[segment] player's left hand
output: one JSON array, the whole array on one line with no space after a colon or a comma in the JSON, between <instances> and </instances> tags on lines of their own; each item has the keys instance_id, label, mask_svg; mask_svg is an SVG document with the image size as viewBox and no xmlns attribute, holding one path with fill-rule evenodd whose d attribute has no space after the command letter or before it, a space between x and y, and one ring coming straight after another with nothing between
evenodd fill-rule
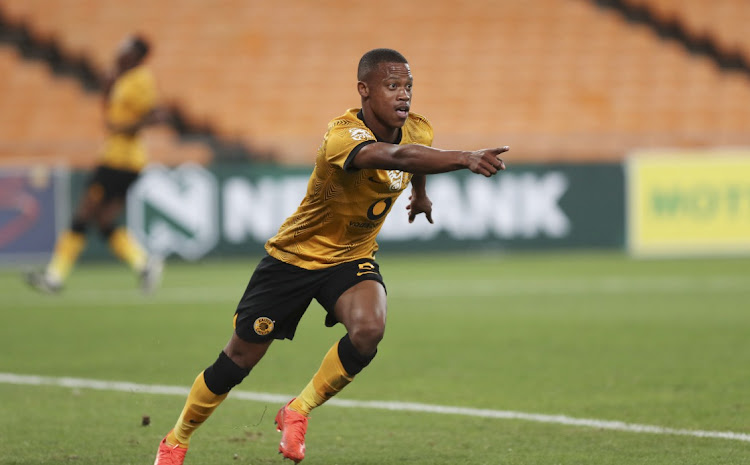
<instances>
[{"instance_id":1,"label":"player's left hand","mask_svg":"<svg viewBox=\"0 0 750 465\"><path fill-rule=\"evenodd\" d=\"M413 194L409 196L410 204L405 207L409 212L409 223L413 223L416 216L421 213L424 213L427 220L432 224L434 223L431 215L432 209L432 201L426 196L416 196Z\"/></svg>"}]
</instances>

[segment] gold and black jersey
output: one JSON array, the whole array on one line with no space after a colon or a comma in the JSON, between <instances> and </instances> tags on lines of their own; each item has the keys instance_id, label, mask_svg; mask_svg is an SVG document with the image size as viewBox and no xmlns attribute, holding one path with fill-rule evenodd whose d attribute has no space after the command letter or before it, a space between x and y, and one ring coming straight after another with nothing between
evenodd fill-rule
<instances>
[{"instance_id":1,"label":"gold and black jersey","mask_svg":"<svg viewBox=\"0 0 750 465\"><path fill-rule=\"evenodd\" d=\"M272 256L280 260L305 269L320 269L363 258L373 259L378 247L376 238L388 213L398 197L409 185L413 174L395 170L363 169L353 169L348 166L362 147L378 140L362 119L360 110L355 108L330 122L322 143L318 150L315 167L310 177L305 197L296 211L282 225L277 234L266 243L266 251ZM401 131L400 144L418 144L430 146L433 140L433 130L427 119L411 112Z\"/></svg>"},{"instance_id":2,"label":"gold and black jersey","mask_svg":"<svg viewBox=\"0 0 750 465\"><path fill-rule=\"evenodd\" d=\"M115 81L108 97L105 108L105 117L109 123L117 125L130 125L136 123L149 114L156 104L157 94L155 80L151 72L145 66L138 66L126 72ZM113 134L108 135L104 145L101 164L110 168L139 172L147 163L147 155L138 135Z\"/></svg>"}]
</instances>

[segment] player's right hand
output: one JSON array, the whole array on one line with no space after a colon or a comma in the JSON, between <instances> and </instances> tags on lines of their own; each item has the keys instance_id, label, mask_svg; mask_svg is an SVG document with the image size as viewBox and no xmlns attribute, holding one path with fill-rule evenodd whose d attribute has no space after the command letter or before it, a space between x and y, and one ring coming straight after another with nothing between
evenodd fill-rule
<instances>
[{"instance_id":1,"label":"player's right hand","mask_svg":"<svg viewBox=\"0 0 750 465\"><path fill-rule=\"evenodd\" d=\"M483 149L471 152L469 156L469 163L468 167L472 172L483 175L486 177L490 177L494 175L499 171L505 170L505 166L504 162L499 156L510 149L507 145L502 147Z\"/></svg>"}]
</instances>

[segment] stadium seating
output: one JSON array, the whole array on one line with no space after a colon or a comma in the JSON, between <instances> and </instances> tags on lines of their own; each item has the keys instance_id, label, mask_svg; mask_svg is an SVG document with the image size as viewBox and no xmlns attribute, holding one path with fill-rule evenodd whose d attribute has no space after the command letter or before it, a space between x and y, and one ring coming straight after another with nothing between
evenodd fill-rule
<instances>
[{"instance_id":1,"label":"stadium seating","mask_svg":"<svg viewBox=\"0 0 750 465\"><path fill-rule=\"evenodd\" d=\"M103 135L101 119L97 113L100 107L95 97L81 93L73 80L61 80L53 83L46 65L37 61L25 61L20 59L11 48L0 48L0 72L5 77L0 88L0 98L3 103L3 110L0 114L0 125L2 132L0 151L4 157L15 157L27 159L31 157L46 157L55 153L60 147L67 146L66 152L91 152L97 149L95 141ZM65 124L66 120L77 123Z\"/></svg>"},{"instance_id":2,"label":"stadium seating","mask_svg":"<svg viewBox=\"0 0 750 465\"><path fill-rule=\"evenodd\" d=\"M747 26L750 21L750 3L740 0L731 1L679 0L627 0L628 4L650 8L661 21L678 20L694 35L710 37L717 41L719 45L728 50L741 52L750 61L750 37L747 33Z\"/></svg>"},{"instance_id":3,"label":"stadium seating","mask_svg":"<svg viewBox=\"0 0 750 465\"><path fill-rule=\"evenodd\" d=\"M210 7L202 0L132 0L126 3L109 0L31 0L5 5L5 16L28 23L37 33L58 39L68 51L88 56L100 68L108 67L120 38L133 31L144 32L155 44L152 63L167 101L178 102L195 120L210 122L223 136L236 137L256 147L274 152L280 162L311 164L328 119L359 103L355 85L355 67L363 51L381 46L399 49L410 59L415 78L414 111L427 115L436 129L435 145L447 148L477 148L494 145L512 145L511 157L520 161L618 160L638 147L750 145L750 78L745 74L722 70L706 57L691 55L675 41L661 39L645 25L627 22L616 12L582 0L480 0L469 2L453 0L386 0L366 3L333 1L249 2L245 0L223 0ZM681 13L698 30L712 27L726 45L750 49L735 18L747 18L748 8L743 0L690 1L632 0L657 6L665 15ZM17 66L28 79L43 81L30 91L39 93L29 105L29 124L42 130L44 119L71 118L71 113L50 108L80 99L93 99L62 80L44 79L38 65L12 61L4 50L2 67ZM76 129L69 138L89 142L91 129ZM79 125L96 126L94 112L85 112ZM63 137L68 130L50 128L50 138ZM710 15L698 6L710 3ZM36 133L34 141L46 140L44 134Z\"/></svg>"},{"instance_id":4,"label":"stadium seating","mask_svg":"<svg viewBox=\"0 0 750 465\"><path fill-rule=\"evenodd\" d=\"M0 47L0 73L4 78L0 87L0 164L27 164L31 162L50 163L74 167L86 167L91 165L98 155L105 133L103 129L101 96L86 92L72 79L53 78L46 64L40 61L23 60L10 47ZM166 164L174 164L180 161L206 162L210 157L209 150L196 143L181 143L173 132L163 127L145 130L145 139L154 160Z\"/></svg>"}]
</instances>

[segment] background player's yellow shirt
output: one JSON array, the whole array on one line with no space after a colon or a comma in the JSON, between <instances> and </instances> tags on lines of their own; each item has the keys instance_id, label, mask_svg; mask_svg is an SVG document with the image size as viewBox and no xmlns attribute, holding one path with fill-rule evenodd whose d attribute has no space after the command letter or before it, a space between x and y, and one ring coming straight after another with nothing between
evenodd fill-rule
<instances>
[{"instance_id":1,"label":"background player's yellow shirt","mask_svg":"<svg viewBox=\"0 0 750 465\"><path fill-rule=\"evenodd\" d=\"M105 110L105 117L109 123L119 125L128 125L136 123L149 113L155 107L157 95L155 80L151 72L143 66L138 66L128 71L116 80L112 88ZM147 162L146 151L137 135L111 134L105 142L102 164L112 168L134 171L140 171Z\"/></svg>"},{"instance_id":2,"label":"background player's yellow shirt","mask_svg":"<svg viewBox=\"0 0 750 465\"><path fill-rule=\"evenodd\" d=\"M360 109L354 108L330 122L322 144L319 148L314 169L309 181L306 195L297 210L281 226L278 233L266 243L266 251L272 256L280 260L305 269L319 269L362 258L373 258L378 246L375 239L388 213L398 197L409 185L413 174L395 170L361 169L346 169L356 153L362 146L378 141L376 137L360 117ZM422 116L411 113L401 130L400 144L413 144L432 145L433 131L429 122Z\"/></svg>"}]
</instances>

